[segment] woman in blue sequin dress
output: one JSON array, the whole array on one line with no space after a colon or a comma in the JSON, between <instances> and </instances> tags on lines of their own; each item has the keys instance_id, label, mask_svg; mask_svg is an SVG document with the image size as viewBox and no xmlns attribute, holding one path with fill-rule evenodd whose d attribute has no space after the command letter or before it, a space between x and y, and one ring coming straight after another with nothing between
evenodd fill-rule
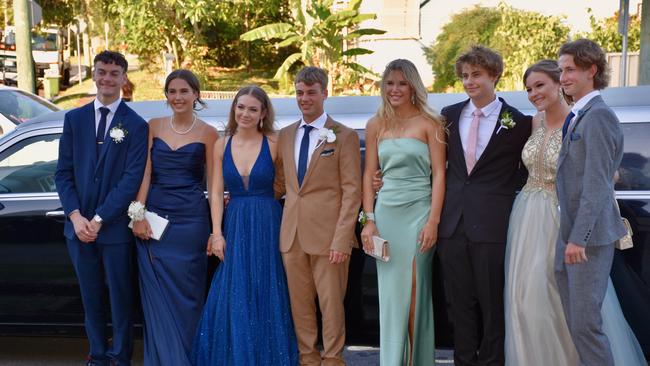
<instances>
[{"instance_id":1,"label":"woman in blue sequin dress","mask_svg":"<svg viewBox=\"0 0 650 366\"><path fill-rule=\"evenodd\" d=\"M163 236L158 240L151 238L151 229L146 219L134 223L133 230L136 240L138 272L144 320L144 366L181 366L190 365L191 346L205 298L205 283L207 275L207 259L205 248L210 232L208 203L204 193L204 177L210 174L212 166L212 148L218 137L217 130L198 119L194 113L195 106L203 103L200 99L198 78L189 71L180 69L169 74L164 89L168 104L173 112L172 116L152 119L149 123L149 155L142 184L136 200L146 204L148 210L168 218L169 224Z\"/></svg>"},{"instance_id":2,"label":"woman in blue sequin dress","mask_svg":"<svg viewBox=\"0 0 650 366\"><path fill-rule=\"evenodd\" d=\"M274 197L273 183L275 175L274 165L277 149L273 128L274 115L270 100L263 90L253 85L240 89L233 102L225 138L217 141L214 151L215 171L211 192L211 205L213 233L208 252L219 257L222 261L214 276L194 343L193 360L194 365L247 366L276 366L298 365L298 353L291 315L285 274L278 247L281 207ZM222 196L225 184L230 195L230 200L224 212ZM222 236L221 228L222 215L224 220Z\"/></svg>"}]
</instances>

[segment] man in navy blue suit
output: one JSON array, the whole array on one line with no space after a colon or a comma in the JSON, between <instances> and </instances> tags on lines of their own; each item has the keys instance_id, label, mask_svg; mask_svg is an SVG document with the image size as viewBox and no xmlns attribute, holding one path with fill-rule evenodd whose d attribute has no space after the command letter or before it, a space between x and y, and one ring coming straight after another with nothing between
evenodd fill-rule
<instances>
[{"instance_id":1,"label":"man in navy blue suit","mask_svg":"<svg viewBox=\"0 0 650 366\"><path fill-rule=\"evenodd\" d=\"M64 230L69 253L79 281L85 314L85 325L90 347L87 365L130 365L132 350L132 253L133 237L128 225L127 207L136 195L141 183L147 156L148 124L121 100L120 91L126 80L127 62L123 55L110 51L103 51L94 58L93 79L97 88L97 97L93 102L65 114L63 134L60 141L56 181L57 190L67 218ZM104 304L105 284L107 284L111 307L112 343L108 344L106 326L107 320Z\"/></svg>"}]
</instances>

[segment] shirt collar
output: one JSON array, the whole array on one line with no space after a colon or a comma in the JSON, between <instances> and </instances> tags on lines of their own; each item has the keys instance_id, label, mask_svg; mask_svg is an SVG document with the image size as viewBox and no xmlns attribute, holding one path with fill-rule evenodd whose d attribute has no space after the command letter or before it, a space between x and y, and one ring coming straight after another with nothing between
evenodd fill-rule
<instances>
[{"instance_id":1,"label":"shirt collar","mask_svg":"<svg viewBox=\"0 0 650 366\"><path fill-rule=\"evenodd\" d=\"M315 128L317 130L324 128L328 116L325 112L315 120L313 122L309 123L310 126ZM307 124L304 119L301 119L301 122L298 128L303 128L301 127Z\"/></svg>"},{"instance_id":2,"label":"shirt collar","mask_svg":"<svg viewBox=\"0 0 650 366\"><path fill-rule=\"evenodd\" d=\"M104 107L108 108L110 111L110 113L115 114L122 100L123 99L119 98L117 100L110 104L105 106L97 99L94 100L94 108L95 112L97 112L99 108Z\"/></svg>"},{"instance_id":3,"label":"shirt collar","mask_svg":"<svg viewBox=\"0 0 650 366\"><path fill-rule=\"evenodd\" d=\"M577 101L575 103L571 109L571 111L575 114L573 115L578 115L578 112L583 109L590 100L599 95L600 95L600 91L598 90L594 90L581 98Z\"/></svg>"},{"instance_id":4,"label":"shirt collar","mask_svg":"<svg viewBox=\"0 0 650 366\"><path fill-rule=\"evenodd\" d=\"M502 103L501 102L498 97L495 97L495 99L487 105L485 107L481 108L480 109L484 117L486 117L492 114L496 111L498 114L498 109L500 109ZM474 104L472 100L470 99L466 112L470 115L477 109L479 109Z\"/></svg>"}]
</instances>

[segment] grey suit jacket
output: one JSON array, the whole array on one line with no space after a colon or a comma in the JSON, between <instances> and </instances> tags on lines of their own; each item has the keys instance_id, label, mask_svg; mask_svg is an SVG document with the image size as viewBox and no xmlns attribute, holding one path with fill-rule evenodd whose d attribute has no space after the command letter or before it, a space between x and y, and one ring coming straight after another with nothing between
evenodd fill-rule
<instances>
[{"instance_id":1,"label":"grey suit jacket","mask_svg":"<svg viewBox=\"0 0 650 366\"><path fill-rule=\"evenodd\" d=\"M621 238L626 232L615 203L613 183L614 175L621 162L623 151L623 136L618 119L612 110L608 107L599 95L590 100L584 108L578 112L576 119L564 138L558 161L557 174L557 191L560 208L560 239L565 242L570 242L583 246L597 246L610 244Z\"/></svg>"}]
</instances>

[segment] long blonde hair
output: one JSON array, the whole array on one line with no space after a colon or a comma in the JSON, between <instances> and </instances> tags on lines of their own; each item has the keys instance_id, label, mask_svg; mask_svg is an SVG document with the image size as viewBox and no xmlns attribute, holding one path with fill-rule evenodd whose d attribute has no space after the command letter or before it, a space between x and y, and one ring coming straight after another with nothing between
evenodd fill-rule
<instances>
[{"instance_id":1,"label":"long blonde hair","mask_svg":"<svg viewBox=\"0 0 650 366\"><path fill-rule=\"evenodd\" d=\"M376 114L379 127L379 136L388 131L394 131L397 127L395 110L390 103L386 91L386 85L385 81L392 71L401 71L408 83L413 93L412 102L416 109L435 124L445 128L444 118L441 115L428 105L428 97L426 89L418 72L416 67L411 61L404 59L397 59L390 62L386 67L382 76L380 91L381 91L381 103Z\"/></svg>"}]
</instances>

